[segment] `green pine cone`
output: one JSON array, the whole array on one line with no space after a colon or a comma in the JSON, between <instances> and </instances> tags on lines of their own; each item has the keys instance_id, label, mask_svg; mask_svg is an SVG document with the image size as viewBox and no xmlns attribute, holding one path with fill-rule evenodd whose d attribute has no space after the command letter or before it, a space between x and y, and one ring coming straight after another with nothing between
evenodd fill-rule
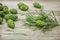
<instances>
[{"instance_id":1,"label":"green pine cone","mask_svg":"<svg viewBox=\"0 0 60 40\"><path fill-rule=\"evenodd\" d=\"M10 20L16 21L18 17L18 16L12 14L9 14L5 15L5 17L6 20L12 19Z\"/></svg>"},{"instance_id":2,"label":"green pine cone","mask_svg":"<svg viewBox=\"0 0 60 40\"><path fill-rule=\"evenodd\" d=\"M38 2L34 2L33 5L35 8L41 8L41 6Z\"/></svg>"},{"instance_id":3,"label":"green pine cone","mask_svg":"<svg viewBox=\"0 0 60 40\"><path fill-rule=\"evenodd\" d=\"M7 21L8 27L14 29L15 28L15 24L13 20L12 21L11 19Z\"/></svg>"},{"instance_id":4,"label":"green pine cone","mask_svg":"<svg viewBox=\"0 0 60 40\"><path fill-rule=\"evenodd\" d=\"M17 10L15 8L11 8L13 9L10 9L10 13L15 14L17 14Z\"/></svg>"},{"instance_id":5,"label":"green pine cone","mask_svg":"<svg viewBox=\"0 0 60 40\"><path fill-rule=\"evenodd\" d=\"M36 21L36 25L40 27L44 27L46 24L44 21L38 20Z\"/></svg>"}]
</instances>

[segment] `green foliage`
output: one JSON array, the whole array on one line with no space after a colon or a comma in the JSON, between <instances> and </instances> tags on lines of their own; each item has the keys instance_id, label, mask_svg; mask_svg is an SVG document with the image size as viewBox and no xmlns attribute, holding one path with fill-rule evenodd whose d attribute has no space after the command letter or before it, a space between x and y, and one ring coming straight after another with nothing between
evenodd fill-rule
<instances>
[{"instance_id":1,"label":"green foliage","mask_svg":"<svg viewBox=\"0 0 60 40\"><path fill-rule=\"evenodd\" d=\"M43 31L48 31L48 30L53 28L57 26L58 26L58 24L56 20L57 19L54 19L51 15L44 13L46 12L40 11L42 12L36 15L38 16L33 15L31 12L27 14L26 15L26 24L30 26L36 26L36 27L41 29L41 27Z\"/></svg>"},{"instance_id":2,"label":"green foliage","mask_svg":"<svg viewBox=\"0 0 60 40\"><path fill-rule=\"evenodd\" d=\"M45 18L41 15L40 15L35 18L38 20L43 20Z\"/></svg>"},{"instance_id":3,"label":"green foliage","mask_svg":"<svg viewBox=\"0 0 60 40\"><path fill-rule=\"evenodd\" d=\"M0 11L2 11L3 10L3 6L1 4L0 6Z\"/></svg>"},{"instance_id":4,"label":"green foliage","mask_svg":"<svg viewBox=\"0 0 60 40\"><path fill-rule=\"evenodd\" d=\"M17 10L15 8L11 8L13 9L10 9L10 13L15 14L17 14Z\"/></svg>"},{"instance_id":5,"label":"green foliage","mask_svg":"<svg viewBox=\"0 0 60 40\"><path fill-rule=\"evenodd\" d=\"M0 11L0 16L3 17L5 16L5 13L2 11Z\"/></svg>"},{"instance_id":6,"label":"green foliage","mask_svg":"<svg viewBox=\"0 0 60 40\"><path fill-rule=\"evenodd\" d=\"M3 10L5 14L8 14L10 12L8 10L10 9L6 6L3 6Z\"/></svg>"},{"instance_id":7,"label":"green foliage","mask_svg":"<svg viewBox=\"0 0 60 40\"><path fill-rule=\"evenodd\" d=\"M18 17L15 15L11 14L7 14L6 16L5 14L5 19L8 20L10 19L14 21L17 20Z\"/></svg>"},{"instance_id":8,"label":"green foliage","mask_svg":"<svg viewBox=\"0 0 60 40\"><path fill-rule=\"evenodd\" d=\"M41 6L38 2L34 2L33 5L35 8L41 8Z\"/></svg>"},{"instance_id":9,"label":"green foliage","mask_svg":"<svg viewBox=\"0 0 60 40\"><path fill-rule=\"evenodd\" d=\"M36 24L37 26L42 27L46 26L46 23L44 21L38 20L37 19Z\"/></svg>"},{"instance_id":10,"label":"green foliage","mask_svg":"<svg viewBox=\"0 0 60 40\"><path fill-rule=\"evenodd\" d=\"M34 19L35 19L33 15L30 13L29 12L26 16L26 21L31 22L35 22Z\"/></svg>"},{"instance_id":11,"label":"green foliage","mask_svg":"<svg viewBox=\"0 0 60 40\"><path fill-rule=\"evenodd\" d=\"M2 23L3 19L4 18L0 17L0 25Z\"/></svg>"},{"instance_id":12,"label":"green foliage","mask_svg":"<svg viewBox=\"0 0 60 40\"><path fill-rule=\"evenodd\" d=\"M1 3L0 4L0 25L3 21L3 18L5 18L7 22L8 26L9 27L13 29L14 29L15 25L14 21L16 21L18 17L19 16L14 15L18 12L17 11L15 8L10 9L10 12L8 6L4 5Z\"/></svg>"},{"instance_id":13,"label":"green foliage","mask_svg":"<svg viewBox=\"0 0 60 40\"><path fill-rule=\"evenodd\" d=\"M19 8L24 11L28 10L28 6L27 5L23 5Z\"/></svg>"},{"instance_id":14,"label":"green foliage","mask_svg":"<svg viewBox=\"0 0 60 40\"><path fill-rule=\"evenodd\" d=\"M23 11L27 11L29 8L27 5L21 2L19 2L18 5L19 9L21 9Z\"/></svg>"},{"instance_id":15,"label":"green foliage","mask_svg":"<svg viewBox=\"0 0 60 40\"><path fill-rule=\"evenodd\" d=\"M20 2L18 4L19 9L22 5L26 5L24 3Z\"/></svg>"},{"instance_id":16,"label":"green foliage","mask_svg":"<svg viewBox=\"0 0 60 40\"><path fill-rule=\"evenodd\" d=\"M0 11L4 10L3 9L3 5L4 4L0 3Z\"/></svg>"},{"instance_id":17,"label":"green foliage","mask_svg":"<svg viewBox=\"0 0 60 40\"><path fill-rule=\"evenodd\" d=\"M8 27L9 27L13 29L14 29L15 25L14 21L10 19L7 21Z\"/></svg>"},{"instance_id":18,"label":"green foliage","mask_svg":"<svg viewBox=\"0 0 60 40\"><path fill-rule=\"evenodd\" d=\"M7 6L3 6L0 2L0 7L1 5L0 10L0 16L3 17L8 13L8 7Z\"/></svg>"}]
</instances>

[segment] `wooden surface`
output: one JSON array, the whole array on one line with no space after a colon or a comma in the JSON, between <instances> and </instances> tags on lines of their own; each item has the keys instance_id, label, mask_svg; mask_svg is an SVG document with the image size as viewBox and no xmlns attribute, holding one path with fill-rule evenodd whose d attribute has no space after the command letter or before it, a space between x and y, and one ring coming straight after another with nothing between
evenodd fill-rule
<instances>
[{"instance_id":1,"label":"wooden surface","mask_svg":"<svg viewBox=\"0 0 60 40\"><path fill-rule=\"evenodd\" d=\"M13 30L7 27L7 23L4 21L2 25L0 25L0 29L1 33L0 31L1 38L0 36L1 40L60 40L60 26L55 28L51 31L44 33L39 30L32 31L32 29L24 26L22 24L22 20L20 20L26 18L23 16L25 15L21 16L22 14L26 14L28 12L24 12L18 9L17 5L18 1L0 1L2 3L6 5L8 5L9 8L16 8L18 11L18 15L17 13L18 17L18 21L15 22L16 26L15 24L15 29L13 29ZM44 7L45 12L46 11L50 11L52 9L55 13L58 23L60 24L60 7L59 2L53 2L55 3L51 2L40 2ZM32 4L34 1L22 1L25 3L30 7L29 11L34 11L39 9L34 8ZM57 6L57 4L58 4L58 5Z\"/></svg>"}]
</instances>

